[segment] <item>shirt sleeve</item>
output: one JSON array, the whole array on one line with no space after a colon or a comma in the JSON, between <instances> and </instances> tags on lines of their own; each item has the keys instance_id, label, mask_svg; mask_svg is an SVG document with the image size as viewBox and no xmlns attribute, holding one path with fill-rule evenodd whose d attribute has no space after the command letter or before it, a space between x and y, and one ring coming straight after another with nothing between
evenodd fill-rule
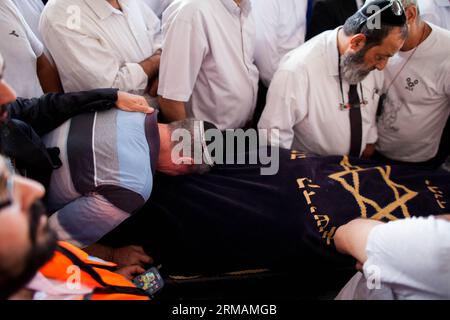
<instances>
[{"instance_id":1,"label":"shirt sleeve","mask_svg":"<svg viewBox=\"0 0 450 320\"><path fill-rule=\"evenodd\" d=\"M369 143L367 144L375 144L377 142L378 138L378 130L376 126L377 125L373 125L370 130L369 133L367 142Z\"/></svg>"},{"instance_id":2,"label":"shirt sleeve","mask_svg":"<svg viewBox=\"0 0 450 320\"><path fill-rule=\"evenodd\" d=\"M379 94L383 89L385 80L384 73L379 71L373 71L375 81L374 86L376 87L371 86L370 88L366 87L363 83L363 88L369 92L371 92L373 102L372 107L373 108L370 113L372 116L371 126L370 126L367 137L367 144L375 144L378 140L378 128L376 116L378 108L379 100ZM373 92L373 90L377 90L378 92Z\"/></svg>"},{"instance_id":3,"label":"shirt sleeve","mask_svg":"<svg viewBox=\"0 0 450 320\"><path fill-rule=\"evenodd\" d=\"M39 135L45 134L56 128L69 119L84 112L88 112L106 110L114 107L117 100L117 89L99 89L86 92L79 92L63 94L57 93L47 94L39 98L29 99L23 99L19 98L14 102L7 106L9 117L23 121L30 125Z\"/></svg>"},{"instance_id":4,"label":"shirt sleeve","mask_svg":"<svg viewBox=\"0 0 450 320\"><path fill-rule=\"evenodd\" d=\"M44 52L44 46L40 40L37 37L26 22L24 18L22 16L22 18L27 36L34 53L35 53L36 57L40 57Z\"/></svg>"},{"instance_id":5,"label":"shirt sleeve","mask_svg":"<svg viewBox=\"0 0 450 320\"><path fill-rule=\"evenodd\" d=\"M200 26L196 26L193 17L185 17L187 14L181 13L184 17L177 17L167 23L163 23L163 28L164 38L160 69L158 94L165 98L177 101L186 102L189 100L192 93L205 56L208 50L206 35ZM173 13L170 18L174 17Z\"/></svg>"},{"instance_id":6,"label":"shirt sleeve","mask_svg":"<svg viewBox=\"0 0 450 320\"><path fill-rule=\"evenodd\" d=\"M382 283L402 287L407 287L428 292L434 292L447 296L450 292L450 236L450 222L440 219L430 218L415 218L399 220L375 227L369 234L366 250L368 258L363 268L365 276L369 278L376 269L380 276Z\"/></svg>"},{"instance_id":7,"label":"shirt sleeve","mask_svg":"<svg viewBox=\"0 0 450 320\"><path fill-rule=\"evenodd\" d=\"M441 66L442 73L442 77L439 77L438 81L444 85L444 92L448 99L448 108L450 108L450 72L447 71L450 70L450 59L448 58L447 57L445 64L444 62Z\"/></svg>"},{"instance_id":8,"label":"shirt sleeve","mask_svg":"<svg viewBox=\"0 0 450 320\"><path fill-rule=\"evenodd\" d=\"M374 144L377 142L378 138L378 130L377 126L376 121L375 119L374 121L370 128L368 132L367 143L370 144Z\"/></svg>"},{"instance_id":9,"label":"shirt sleeve","mask_svg":"<svg viewBox=\"0 0 450 320\"><path fill-rule=\"evenodd\" d=\"M254 11L255 19L257 26L255 56L255 62L260 72L260 76L264 84L268 87L280 61L280 54L278 48L278 37L277 33L279 26L280 12L279 3L275 1L260 1L255 6Z\"/></svg>"},{"instance_id":10,"label":"shirt sleeve","mask_svg":"<svg viewBox=\"0 0 450 320\"><path fill-rule=\"evenodd\" d=\"M64 18L54 19L44 14L41 19L40 30L45 43L52 56L55 61L61 76L62 83L66 92L87 90L99 88L117 88L123 91L139 93L143 93L148 83L148 78L142 67L137 63L129 63L121 64L112 53L115 50L109 46L108 43L100 41L92 35L82 29L71 28L64 22Z\"/></svg>"},{"instance_id":11,"label":"shirt sleeve","mask_svg":"<svg viewBox=\"0 0 450 320\"><path fill-rule=\"evenodd\" d=\"M270 143L275 146L279 146L286 149L290 149L292 145L294 137L294 126L305 118L307 114L307 98L309 82L306 70L303 72L298 70L294 71L280 70L276 73L271 83L267 97L266 106L258 124L258 129L267 129L272 131L270 135Z\"/></svg>"},{"instance_id":12,"label":"shirt sleeve","mask_svg":"<svg viewBox=\"0 0 450 320\"><path fill-rule=\"evenodd\" d=\"M11 5L15 12L14 13L17 17L22 25L26 34L26 36L36 57L40 57L44 52L44 47L40 40L38 39L28 24L20 11L12 1Z\"/></svg>"}]
</instances>

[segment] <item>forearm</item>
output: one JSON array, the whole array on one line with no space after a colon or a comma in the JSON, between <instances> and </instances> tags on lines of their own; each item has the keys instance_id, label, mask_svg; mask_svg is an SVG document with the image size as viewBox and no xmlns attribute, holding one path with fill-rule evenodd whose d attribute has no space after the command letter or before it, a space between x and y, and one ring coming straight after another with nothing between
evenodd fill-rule
<instances>
[{"instance_id":1,"label":"forearm","mask_svg":"<svg viewBox=\"0 0 450 320\"><path fill-rule=\"evenodd\" d=\"M19 119L31 125L36 132L40 135L45 134L54 129L69 119L79 114L96 111L107 110L115 106L118 95L118 89L99 89L96 90L63 94L57 93L53 93L47 94L39 98L31 99L18 99L13 103L8 106L8 112L11 118Z\"/></svg>"},{"instance_id":2,"label":"forearm","mask_svg":"<svg viewBox=\"0 0 450 320\"><path fill-rule=\"evenodd\" d=\"M58 72L55 66L54 67L43 53L37 60L37 72L40 83L44 93L59 93L63 92L62 86Z\"/></svg>"},{"instance_id":3,"label":"forearm","mask_svg":"<svg viewBox=\"0 0 450 320\"><path fill-rule=\"evenodd\" d=\"M364 264L367 259L366 248L369 234L372 229L377 226L384 223L378 221L366 219L357 219L351 221L343 226L339 227L334 238L335 245L337 250L341 253L353 256L360 263Z\"/></svg>"},{"instance_id":4,"label":"forearm","mask_svg":"<svg viewBox=\"0 0 450 320\"><path fill-rule=\"evenodd\" d=\"M164 97L159 97L159 102L163 116L169 122L171 122L186 119L187 115L186 116L185 104L184 102L167 99L163 98Z\"/></svg>"},{"instance_id":5,"label":"forearm","mask_svg":"<svg viewBox=\"0 0 450 320\"><path fill-rule=\"evenodd\" d=\"M150 81L157 77L159 70L160 62L161 50L159 49L150 57L139 63L139 64L147 75L149 80Z\"/></svg>"},{"instance_id":6,"label":"forearm","mask_svg":"<svg viewBox=\"0 0 450 320\"><path fill-rule=\"evenodd\" d=\"M83 250L91 256L99 258L109 262L112 262L114 259L114 249L111 247L106 246L98 244L92 244L92 245L85 248Z\"/></svg>"}]
</instances>

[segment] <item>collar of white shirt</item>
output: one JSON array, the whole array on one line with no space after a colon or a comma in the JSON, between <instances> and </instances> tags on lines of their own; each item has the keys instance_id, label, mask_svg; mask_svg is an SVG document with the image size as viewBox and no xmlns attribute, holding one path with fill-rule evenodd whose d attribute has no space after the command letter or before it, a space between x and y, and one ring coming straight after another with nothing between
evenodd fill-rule
<instances>
[{"instance_id":1,"label":"collar of white shirt","mask_svg":"<svg viewBox=\"0 0 450 320\"><path fill-rule=\"evenodd\" d=\"M115 13L119 14L120 13L121 15L121 12L115 8L105 0L84 0L85 2L101 20L103 20ZM129 0L120 0L119 2L122 7L126 7L127 5L127 1Z\"/></svg>"},{"instance_id":2,"label":"collar of white shirt","mask_svg":"<svg viewBox=\"0 0 450 320\"><path fill-rule=\"evenodd\" d=\"M338 32L341 27L339 27L334 30L328 34L328 36L326 40L326 48L325 46L327 60L326 58L326 60L328 71L330 76L338 76L339 74L339 61L338 57L339 57L337 42L337 36Z\"/></svg>"},{"instance_id":3,"label":"collar of white shirt","mask_svg":"<svg viewBox=\"0 0 450 320\"><path fill-rule=\"evenodd\" d=\"M240 5L236 5L238 4L233 0L221 0L221 1L227 10L232 14L239 16L242 10L242 13L247 16L251 11L251 4L250 0L241 0L241 1Z\"/></svg>"}]
</instances>

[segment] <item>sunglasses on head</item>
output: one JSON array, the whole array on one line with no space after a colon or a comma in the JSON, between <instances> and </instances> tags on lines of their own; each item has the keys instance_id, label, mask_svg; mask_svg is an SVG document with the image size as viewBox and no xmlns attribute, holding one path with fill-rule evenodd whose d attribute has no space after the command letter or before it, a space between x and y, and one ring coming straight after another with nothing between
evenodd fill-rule
<instances>
[{"instance_id":1,"label":"sunglasses on head","mask_svg":"<svg viewBox=\"0 0 450 320\"><path fill-rule=\"evenodd\" d=\"M388 4L378 10L374 13L368 17L362 12L363 9L367 7L367 6L363 7L359 12L364 18L360 23L358 30L362 30L363 25L381 15L381 13L389 9L390 9L392 14L397 17L400 17L405 14L403 5L402 4L400 0L390 0ZM372 7L378 7L375 5L369 5Z\"/></svg>"}]
</instances>

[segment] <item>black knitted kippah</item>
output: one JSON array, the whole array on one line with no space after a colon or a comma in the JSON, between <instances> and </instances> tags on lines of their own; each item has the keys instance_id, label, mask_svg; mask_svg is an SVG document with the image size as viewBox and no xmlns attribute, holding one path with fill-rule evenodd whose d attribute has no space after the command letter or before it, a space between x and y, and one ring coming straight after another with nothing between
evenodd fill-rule
<instances>
[{"instance_id":1,"label":"black knitted kippah","mask_svg":"<svg viewBox=\"0 0 450 320\"><path fill-rule=\"evenodd\" d=\"M406 17L403 9L402 15L395 15L391 7L383 11L378 17L381 17L381 24L384 25L399 26L403 26L406 22ZM365 3L365 4L358 12L361 16L367 19L374 14L378 10L374 10L375 6L379 8L378 11L385 7L389 5L392 1L384 0L372 0L374 1L369 1Z\"/></svg>"}]
</instances>

